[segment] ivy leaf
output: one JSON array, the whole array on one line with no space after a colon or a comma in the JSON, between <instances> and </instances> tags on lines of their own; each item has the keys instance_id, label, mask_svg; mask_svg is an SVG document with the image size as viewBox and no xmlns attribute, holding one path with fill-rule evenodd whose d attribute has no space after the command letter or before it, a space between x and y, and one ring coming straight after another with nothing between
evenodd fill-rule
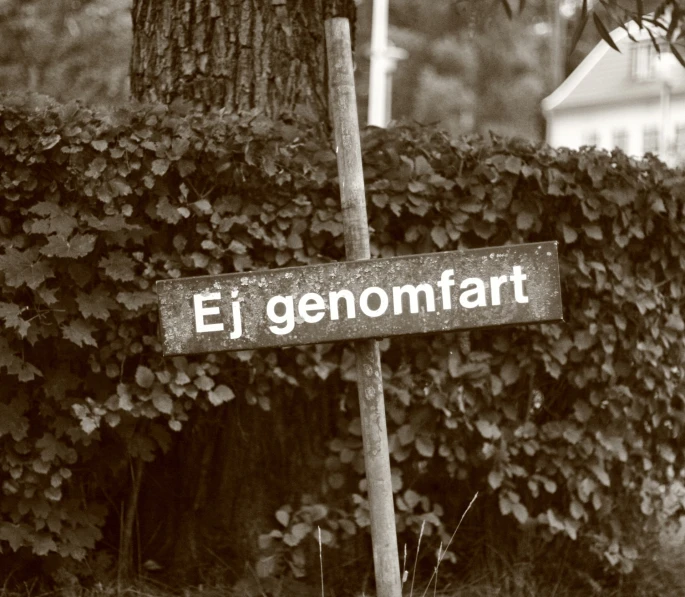
<instances>
[{"instance_id":1,"label":"ivy leaf","mask_svg":"<svg viewBox=\"0 0 685 597\"><path fill-rule=\"evenodd\" d=\"M5 274L5 281L8 286L13 287L18 287L25 284L31 289L35 289L49 277L54 277L54 271L47 261L39 261L39 251L37 247L33 247L24 251L20 251L14 248L8 249L4 255L0 255L0 271Z\"/></svg>"},{"instance_id":2,"label":"ivy leaf","mask_svg":"<svg viewBox=\"0 0 685 597\"><path fill-rule=\"evenodd\" d=\"M117 302L125 306L128 310L135 311L146 305L156 305L158 300L157 296L155 293L148 291L141 291L131 292L121 291L116 296Z\"/></svg>"},{"instance_id":3,"label":"ivy leaf","mask_svg":"<svg viewBox=\"0 0 685 597\"><path fill-rule=\"evenodd\" d=\"M85 317L93 317L102 320L106 320L110 315L110 310L114 309L118 306L113 299L101 288L97 288L90 293L86 293L81 291L77 291L76 301L81 314Z\"/></svg>"},{"instance_id":4,"label":"ivy leaf","mask_svg":"<svg viewBox=\"0 0 685 597\"><path fill-rule=\"evenodd\" d=\"M235 398L235 395L232 389L225 385L220 385L208 392L208 399L214 406L218 406Z\"/></svg>"},{"instance_id":5,"label":"ivy leaf","mask_svg":"<svg viewBox=\"0 0 685 597\"><path fill-rule=\"evenodd\" d=\"M86 256L94 249L96 237L90 233L85 235L77 234L69 241L64 240L60 235L51 235L48 239L48 243L41 248L40 252L45 255L51 257L55 257L77 259Z\"/></svg>"},{"instance_id":6,"label":"ivy leaf","mask_svg":"<svg viewBox=\"0 0 685 597\"><path fill-rule=\"evenodd\" d=\"M134 272L135 262L122 251L114 251L107 257L103 257L99 262L99 267L103 268L108 276L115 281L130 281L135 279L135 270Z\"/></svg>"},{"instance_id":7,"label":"ivy leaf","mask_svg":"<svg viewBox=\"0 0 685 597\"><path fill-rule=\"evenodd\" d=\"M7 541L14 552L18 551L25 543L28 537L25 529L22 525L6 522L0 523L0 541Z\"/></svg>"},{"instance_id":8,"label":"ivy leaf","mask_svg":"<svg viewBox=\"0 0 685 597\"><path fill-rule=\"evenodd\" d=\"M517 363L512 359L507 359L502 366L500 371L500 375L502 379L507 386L514 384L519 378L520 374L520 369Z\"/></svg>"},{"instance_id":9,"label":"ivy leaf","mask_svg":"<svg viewBox=\"0 0 685 597\"><path fill-rule=\"evenodd\" d=\"M63 336L81 348L84 344L93 346L97 346L97 343L91 334L97 329L82 319L76 319L61 327Z\"/></svg>"},{"instance_id":10,"label":"ivy leaf","mask_svg":"<svg viewBox=\"0 0 685 597\"><path fill-rule=\"evenodd\" d=\"M17 405L13 402L9 404L0 403L0 439L5 435L10 434L15 442L19 442L26 437L29 427L29 422L27 418L23 416L21 411Z\"/></svg>"},{"instance_id":11,"label":"ivy leaf","mask_svg":"<svg viewBox=\"0 0 685 597\"><path fill-rule=\"evenodd\" d=\"M25 338L30 325L30 323L21 317L22 309L19 305L12 303L8 303L0 302L0 319L4 319L6 326L12 328L16 329L20 337Z\"/></svg>"},{"instance_id":12,"label":"ivy leaf","mask_svg":"<svg viewBox=\"0 0 685 597\"><path fill-rule=\"evenodd\" d=\"M39 556L45 556L50 552L57 551L57 546L55 542L51 536L42 534L41 535L33 537L31 542L32 548L33 553Z\"/></svg>"}]
</instances>

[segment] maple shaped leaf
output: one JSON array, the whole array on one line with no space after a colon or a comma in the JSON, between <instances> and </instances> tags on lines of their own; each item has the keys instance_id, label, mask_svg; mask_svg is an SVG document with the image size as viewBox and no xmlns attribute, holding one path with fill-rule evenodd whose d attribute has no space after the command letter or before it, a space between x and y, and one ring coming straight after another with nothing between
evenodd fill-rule
<instances>
[{"instance_id":1,"label":"maple shaped leaf","mask_svg":"<svg viewBox=\"0 0 685 597\"><path fill-rule=\"evenodd\" d=\"M8 342L4 337L0 336L0 367L6 367L8 374L17 376L20 381L31 381L37 376L42 376L41 371L32 364L25 361L17 356L10 346Z\"/></svg>"},{"instance_id":2,"label":"maple shaped leaf","mask_svg":"<svg viewBox=\"0 0 685 597\"><path fill-rule=\"evenodd\" d=\"M40 252L46 256L77 259L83 257L92 251L94 247L96 236L88 234L84 235L78 234L68 241L58 235L51 235L48 239L48 243L41 248Z\"/></svg>"},{"instance_id":3,"label":"maple shaped leaf","mask_svg":"<svg viewBox=\"0 0 685 597\"><path fill-rule=\"evenodd\" d=\"M100 261L98 265L105 270L105 272L111 279L119 281L132 281L135 277L134 267L136 262L121 251L114 251L107 257L103 257Z\"/></svg>"},{"instance_id":4,"label":"maple shaped leaf","mask_svg":"<svg viewBox=\"0 0 685 597\"><path fill-rule=\"evenodd\" d=\"M78 346L81 347L85 344L93 346L97 346L97 343L91 334L97 329L82 319L78 319L61 326L63 337L71 341Z\"/></svg>"},{"instance_id":5,"label":"maple shaped leaf","mask_svg":"<svg viewBox=\"0 0 685 597\"><path fill-rule=\"evenodd\" d=\"M18 304L0 302L0 319L4 319L6 326L17 329L20 337L25 338L30 324L29 322L20 317L22 310Z\"/></svg>"},{"instance_id":6,"label":"maple shaped leaf","mask_svg":"<svg viewBox=\"0 0 685 597\"><path fill-rule=\"evenodd\" d=\"M23 546L29 534L25 525L16 524L7 522L0 523L0 541L7 541L14 552Z\"/></svg>"},{"instance_id":7,"label":"maple shaped leaf","mask_svg":"<svg viewBox=\"0 0 685 597\"><path fill-rule=\"evenodd\" d=\"M4 255L0 256L0 271L4 272L5 276L5 283L11 287L18 287L24 284L28 285L30 289L35 289L46 279L55 275L49 263L40 260L39 253L37 247L32 247L23 252L13 248L8 249Z\"/></svg>"},{"instance_id":8,"label":"maple shaped leaf","mask_svg":"<svg viewBox=\"0 0 685 597\"><path fill-rule=\"evenodd\" d=\"M136 310L145 305L157 304L158 298L156 294L149 291L127 292L121 291L116 296L116 300L130 310Z\"/></svg>"},{"instance_id":9,"label":"maple shaped leaf","mask_svg":"<svg viewBox=\"0 0 685 597\"><path fill-rule=\"evenodd\" d=\"M13 404L8 405L0 403L0 438L4 435L10 434L17 443L26 437L29 427L29 421L15 408Z\"/></svg>"},{"instance_id":10,"label":"maple shaped leaf","mask_svg":"<svg viewBox=\"0 0 685 597\"><path fill-rule=\"evenodd\" d=\"M89 293L77 291L76 301L79 307L80 313L85 317L92 317L103 320L107 319L110 314L110 310L117 308L117 304L112 297L100 288L97 288Z\"/></svg>"}]
</instances>

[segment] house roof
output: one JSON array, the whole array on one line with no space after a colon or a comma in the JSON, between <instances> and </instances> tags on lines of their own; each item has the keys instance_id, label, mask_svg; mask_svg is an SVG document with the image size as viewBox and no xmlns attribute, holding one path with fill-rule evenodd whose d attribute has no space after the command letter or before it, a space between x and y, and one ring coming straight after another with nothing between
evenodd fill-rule
<instances>
[{"instance_id":1,"label":"house roof","mask_svg":"<svg viewBox=\"0 0 685 597\"><path fill-rule=\"evenodd\" d=\"M542 108L545 113L563 109L578 108L584 106L633 102L659 97L663 85L659 78L640 81L634 80L631 76L631 48L635 45L624 28L618 27L611 32L612 39L622 52L615 52L604 40L600 41L571 74L548 96L542 100ZM647 31L638 27L637 23L631 21L626 27L638 42L652 43ZM685 69L680 68L676 73L672 86L672 93L685 93Z\"/></svg>"}]
</instances>

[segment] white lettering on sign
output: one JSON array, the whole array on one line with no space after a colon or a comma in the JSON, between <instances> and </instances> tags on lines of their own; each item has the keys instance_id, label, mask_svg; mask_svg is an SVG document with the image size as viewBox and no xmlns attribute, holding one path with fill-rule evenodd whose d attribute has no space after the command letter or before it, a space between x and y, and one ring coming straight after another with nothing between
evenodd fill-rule
<instances>
[{"instance_id":1,"label":"white lettering on sign","mask_svg":"<svg viewBox=\"0 0 685 597\"><path fill-rule=\"evenodd\" d=\"M266 309L269 320L277 325L269 327L270 331L277 335L284 335L290 333L294 328L295 324L293 306L293 296L274 296L268 301ZM280 315L276 313L276 305L282 305L284 313ZM277 327L284 324L286 327Z\"/></svg>"},{"instance_id":2,"label":"white lettering on sign","mask_svg":"<svg viewBox=\"0 0 685 597\"><path fill-rule=\"evenodd\" d=\"M205 307L203 302L221 300L221 295L218 291L213 293L197 294L193 295L193 299L196 327L196 333L202 333L224 331L224 325L222 322L216 323L206 323L204 317L207 315L220 315L220 309L218 306L210 307ZM229 335L230 339L236 339L242 337L242 323L240 309L240 304L238 300L233 300L231 311L234 325L234 329ZM232 298L237 299L238 295L238 291L232 291Z\"/></svg>"},{"instance_id":3,"label":"white lettering on sign","mask_svg":"<svg viewBox=\"0 0 685 597\"><path fill-rule=\"evenodd\" d=\"M219 331L223 331L224 327L224 323L217 323L207 324L204 320L204 315L218 315L220 311L219 307L204 307L203 303L206 301L215 301L221 299L221 294L218 292L205 294L196 294L193 296L195 316L196 326L196 332L201 333Z\"/></svg>"},{"instance_id":4,"label":"white lettering on sign","mask_svg":"<svg viewBox=\"0 0 685 597\"><path fill-rule=\"evenodd\" d=\"M362 292L359 299L361 311L366 315L373 318L381 315L385 313L388 307L388 297L386 292L382 289L378 287L369 287ZM372 294L379 296L379 306L375 308L371 308L369 305L369 299Z\"/></svg>"},{"instance_id":5,"label":"white lettering on sign","mask_svg":"<svg viewBox=\"0 0 685 597\"><path fill-rule=\"evenodd\" d=\"M526 280L526 275L522 274L521 266L513 266L513 275L508 278L514 283L515 293L515 298L516 302L521 303L528 303L528 297L523 295L523 287L522 282Z\"/></svg>"},{"instance_id":6,"label":"white lettering on sign","mask_svg":"<svg viewBox=\"0 0 685 597\"><path fill-rule=\"evenodd\" d=\"M407 294L409 298L410 313L419 313L419 292L423 292L427 311L431 312L435 311L435 304L433 288L428 284L423 283L417 286L409 285L397 286L393 287L393 296L394 314L402 314L402 295Z\"/></svg>"},{"instance_id":7,"label":"white lettering on sign","mask_svg":"<svg viewBox=\"0 0 685 597\"><path fill-rule=\"evenodd\" d=\"M294 330L296 323L317 323L323 320L328 310L331 321L341 320L341 312L347 320L357 318L355 295L349 289L341 289L328 292L328 303L319 293L309 292L302 295L297 302L297 320L295 314L295 301L292 295L279 295L271 297L266 304L266 315L271 324L268 329L275 335L287 335ZM403 315L405 296L410 313L416 314L422 311L427 313L436 312L435 294L432 284L423 283L415 285L392 286L392 314ZM490 306L500 306L502 302L502 287L511 282L514 290L514 300L518 303L528 303L523 284L527 279L520 266L513 266L513 274L489 277ZM193 300L197 333L220 332L225 329L222 322L208 323L204 317L221 314L219 306L205 306L205 302L222 300L219 292L193 294ZM488 306L488 294L485 281L477 277L469 277L459 283L458 305L466 309ZM380 317L388 311L390 299L387 292L382 287L372 286L361 291L358 301L359 311L370 318ZM440 302L442 310L452 310L452 288L456 286L453 269L446 269L441 274L440 279L436 284L441 291ZM229 334L231 339L241 338L243 332L238 291L233 290L231 312L234 330Z\"/></svg>"}]
</instances>

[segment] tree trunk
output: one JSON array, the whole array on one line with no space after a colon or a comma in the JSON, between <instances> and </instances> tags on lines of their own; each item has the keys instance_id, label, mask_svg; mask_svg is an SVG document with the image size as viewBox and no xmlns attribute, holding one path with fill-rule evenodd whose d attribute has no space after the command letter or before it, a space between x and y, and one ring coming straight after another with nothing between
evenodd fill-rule
<instances>
[{"instance_id":1,"label":"tree trunk","mask_svg":"<svg viewBox=\"0 0 685 597\"><path fill-rule=\"evenodd\" d=\"M257 109L274 119L304 104L317 116L327 120L327 107L324 20L333 16L347 17L354 24L355 0L134 0L132 14L134 39L131 63L131 90L134 98L143 101L170 103L179 97L190 102L203 111L213 107L223 107L232 112L243 112Z\"/></svg>"},{"instance_id":2,"label":"tree trunk","mask_svg":"<svg viewBox=\"0 0 685 597\"><path fill-rule=\"evenodd\" d=\"M278 524L273 515L278 506L293 500L296 506L298 492L317 492L321 481L313 471L322 466L325 442L331 436L331 405L323 401L309 403L291 396L274 397L270 413L249 405L241 395L234 402L213 413L195 412L169 452L151 466L141 500L141 522L144 558L161 559L167 570L198 583L202 578L203 561L222 562L237 577L257 556L257 536ZM181 98L201 111L219 107L235 113L257 110L274 119L303 108L322 122L329 122L324 21L333 16L345 16L354 24L355 0L132 0L133 46L130 71L132 96L139 101L169 103Z\"/></svg>"}]
</instances>

